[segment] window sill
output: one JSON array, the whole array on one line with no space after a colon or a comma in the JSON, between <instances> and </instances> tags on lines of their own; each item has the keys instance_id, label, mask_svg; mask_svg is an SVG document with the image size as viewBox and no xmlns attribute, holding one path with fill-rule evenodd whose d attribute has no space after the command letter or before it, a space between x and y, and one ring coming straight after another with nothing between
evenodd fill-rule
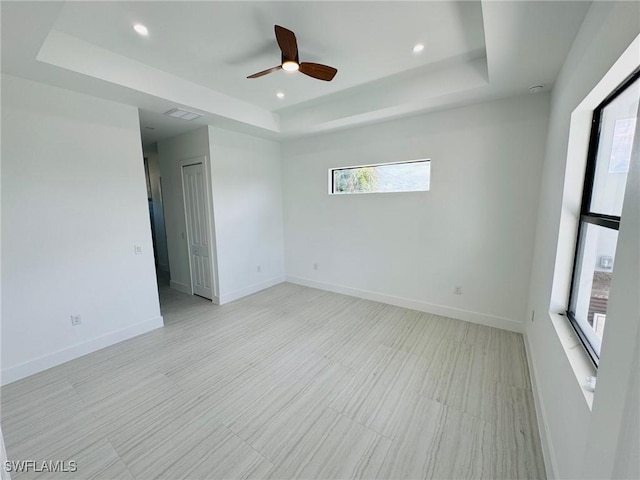
<instances>
[{"instance_id":1,"label":"window sill","mask_svg":"<svg viewBox=\"0 0 640 480\"><path fill-rule=\"evenodd\" d=\"M597 371L590 359L589 356L566 316L553 312L549 312L549 316L558 336L574 374L579 387L582 392L589 409L591 411L593 402L594 392L589 391L584 387L587 377L592 376L596 376Z\"/></svg>"}]
</instances>

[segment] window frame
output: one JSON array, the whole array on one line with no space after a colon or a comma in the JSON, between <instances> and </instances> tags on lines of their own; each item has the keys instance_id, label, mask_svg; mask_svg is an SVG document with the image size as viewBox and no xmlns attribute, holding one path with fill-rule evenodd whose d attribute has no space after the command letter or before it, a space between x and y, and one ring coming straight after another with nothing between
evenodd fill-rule
<instances>
[{"instance_id":1,"label":"window frame","mask_svg":"<svg viewBox=\"0 0 640 480\"><path fill-rule=\"evenodd\" d=\"M431 169L431 158L422 158L413 160L388 162L372 164L358 165L339 167L333 167L328 169L329 181L328 190L329 188L329 195L349 195L372 194L403 193L424 193L430 191L431 183L431 176L429 173L429 189L425 190L392 191L355 192L335 192L335 177L334 172L342 170L349 170L373 167L418 163L427 163L430 165L429 169Z\"/></svg>"},{"instance_id":2,"label":"window frame","mask_svg":"<svg viewBox=\"0 0 640 480\"><path fill-rule=\"evenodd\" d=\"M592 119L585 172L585 176L574 253L571 281L566 315L572 327L583 345L596 369L599 365L600 358L576 319L572 311L574 296L577 292L577 270L581 256L583 232L587 224L591 224L618 231L620 226L621 216L610 215L592 212L591 208L598 156L598 151L601 132L601 125L603 110L629 87L640 78L640 68L638 68L620 84L594 109Z\"/></svg>"}]
</instances>

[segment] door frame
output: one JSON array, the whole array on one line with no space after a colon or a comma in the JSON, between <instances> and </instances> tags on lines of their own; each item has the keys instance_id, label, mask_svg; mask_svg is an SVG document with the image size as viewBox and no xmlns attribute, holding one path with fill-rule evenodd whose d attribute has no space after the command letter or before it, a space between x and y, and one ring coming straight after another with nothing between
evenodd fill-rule
<instances>
[{"instance_id":1,"label":"door frame","mask_svg":"<svg viewBox=\"0 0 640 480\"><path fill-rule=\"evenodd\" d=\"M189 269L189 286L191 295L194 295L193 285L191 256L189 250L190 243L189 234L184 185L184 167L198 164L202 164L205 178L205 197L207 224L209 236L209 254L211 271L210 276L212 284L212 302L219 305L219 299L217 269L218 262L216 254L215 221L213 213L213 205L212 200L213 196L210 169L209 157L205 155L184 159L179 161L180 172L185 234L184 245L186 249Z\"/></svg>"}]
</instances>

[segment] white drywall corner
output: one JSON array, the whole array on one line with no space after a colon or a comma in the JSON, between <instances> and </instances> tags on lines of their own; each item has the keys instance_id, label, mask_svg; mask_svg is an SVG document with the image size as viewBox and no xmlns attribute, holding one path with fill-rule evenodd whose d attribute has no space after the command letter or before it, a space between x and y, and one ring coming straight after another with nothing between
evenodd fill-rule
<instances>
[{"instance_id":1,"label":"white drywall corner","mask_svg":"<svg viewBox=\"0 0 640 480\"><path fill-rule=\"evenodd\" d=\"M162 325L155 274L137 109L77 93L10 76L2 75L2 382L5 383ZM72 326L70 315L80 315L81 325ZM134 244L142 248L143 255L134 255Z\"/></svg>"},{"instance_id":2,"label":"white drywall corner","mask_svg":"<svg viewBox=\"0 0 640 480\"><path fill-rule=\"evenodd\" d=\"M442 314L512 330L521 330L524 320L531 265L536 209L547 127L549 97L545 93L496 101L393 121L346 131L289 141L283 144L283 183L286 273L294 281L361 296L374 294L376 299ZM412 160L431 158L431 187L429 192L328 195L327 176L329 168ZM454 294L455 286L462 286L462 295Z\"/></svg>"}]
</instances>

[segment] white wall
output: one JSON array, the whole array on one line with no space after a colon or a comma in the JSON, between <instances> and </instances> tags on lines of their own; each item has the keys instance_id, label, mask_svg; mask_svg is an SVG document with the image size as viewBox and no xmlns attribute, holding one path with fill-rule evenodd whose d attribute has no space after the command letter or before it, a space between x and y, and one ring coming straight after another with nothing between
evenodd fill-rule
<instances>
[{"instance_id":1,"label":"white wall","mask_svg":"<svg viewBox=\"0 0 640 480\"><path fill-rule=\"evenodd\" d=\"M154 240L158 265L158 269L169 272L169 265L164 214L164 209L162 197L160 168L157 147L157 143L154 144L144 149L144 155L148 162L149 178L151 186L151 191L153 210L154 230Z\"/></svg>"},{"instance_id":2,"label":"white wall","mask_svg":"<svg viewBox=\"0 0 640 480\"><path fill-rule=\"evenodd\" d=\"M638 239L632 228L620 233L597 387L592 413L576 372L581 371L577 354L583 355L577 343L566 330L559 335L556 329L558 318L546 312L559 312L566 309L584 168L570 168L566 173L571 113L602 78L640 31L640 5L636 2L593 2L566 60L553 90L547 147L542 179L529 305L536 313L534 322L528 322L526 331L532 369L536 376L539 406L546 422L543 439L548 454L547 465L558 478L610 478L613 474L612 457L628 458L632 445L617 445L622 407L613 400L617 396L622 403L631 393L627 375L638 340L632 329L637 327L639 313L637 309L638 287L637 275L638 262L631 260L630 252L635 248L637 258ZM619 271L621 263L632 269L625 276L627 283L623 288ZM580 159L586 154L586 146L572 145L571 149L582 148ZM622 305L635 296L635 307L629 303ZM564 273L554 278L556 268ZM567 191L576 191L577 195L566 195ZM634 420L632 415L625 422Z\"/></svg>"},{"instance_id":3,"label":"white wall","mask_svg":"<svg viewBox=\"0 0 640 480\"><path fill-rule=\"evenodd\" d=\"M539 184L547 127L549 97L545 93L481 104L320 136L289 141L283 144L286 272L290 280L462 319L520 331L524 320L529 282ZM419 159L431 158L431 188L429 192L346 195L327 195L327 171L334 167ZM462 285L463 295L454 295L454 288Z\"/></svg>"},{"instance_id":4,"label":"white wall","mask_svg":"<svg viewBox=\"0 0 640 480\"><path fill-rule=\"evenodd\" d=\"M189 264L188 247L186 237L186 222L183 195L181 161L199 157L207 157L205 168L209 170L210 154L208 127L204 126L195 130L167 139L158 142L158 149L163 191L165 224L171 281L171 286L187 293L191 293L191 284ZM214 296L218 297L216 276L215 259L213 259ZM213 220L211 220L211 239L214 239Z\"/></svg>"},{"instance_id":5,"label":"white wall","mask_svg":"<svg viewBox=\"0 0 640 480\"><path fill-rule=\"evenodd\" d=\"M284 257L283 236L281 154L280 145L276 142L209 126L211 154L213 197L220 294L220 302L224 303L284 281Z\"/></svg>"},{"instance_id":6,"label":"white wall","mask_svg":"<svg viewBox=\"0 0 640 480\"><path fill-rule=\"evenodd\" d=\"M2 75L2 382L6 383L162 325L157 294L137 109L10 76ZM71 326L71 314L81 314L82 325ZM143 255L134 255L135 244L142 246Z\"/></svg>"},{"instance_id":7,"label":"white wall","mask_svg":"<svg viewBox=\"0 0 640 480\"><path fill-rule=\"evenodd\" d=\"M636 133L634 159L630 170L622 213L617 250L618 262L614 267L607 312L607 322L602 345L596 392L594 397L583 464L583 477L593 479L612 478L617 470L622 478L640 478L640 446L637 441L640 428L640 405L637 392L639 371L638 354L640 347L640 242L640 134ZM640 55L640 37L636 49ZM636 63L640 66L640 57L636 54Z\"/></svg>"},{"instance_id":8,"label":"white wall","mask_svg":"<svg viewBox=\"0 0 640 480\"><path fill-rule=\"evenodd\" d=\"M625 401L625 408L622 412L622 416L625 420L622 426L615 451L616 456L614 465L612 478L629 479L635 479L640 478L640 376L635 368L630 373L628 380L625 384L628 386ZM631 363L635 366L640 365L640 339L636 338L635 357Z\"/></svg>"},{"instance_id":9,"label":"white wall","mask_svg":"<svg viewBox=\"0 0 640 480\"><path fill-rule=\"evenodd\" d=\"M216 288L214 293L220 303L225 303L284 281L283 238L280 149L277 142L212 127L203 127L191 132L158 142L160 165L163 180L166 226L172 285L176 288L188 287L190 283L187 245L182 236L186 229L182 192L180 160L201 156L207 156L206 168L210 175L210 187L212 194L212 235L214 239L215 259L214 275Z\"/></svg>"}]
</instances>

